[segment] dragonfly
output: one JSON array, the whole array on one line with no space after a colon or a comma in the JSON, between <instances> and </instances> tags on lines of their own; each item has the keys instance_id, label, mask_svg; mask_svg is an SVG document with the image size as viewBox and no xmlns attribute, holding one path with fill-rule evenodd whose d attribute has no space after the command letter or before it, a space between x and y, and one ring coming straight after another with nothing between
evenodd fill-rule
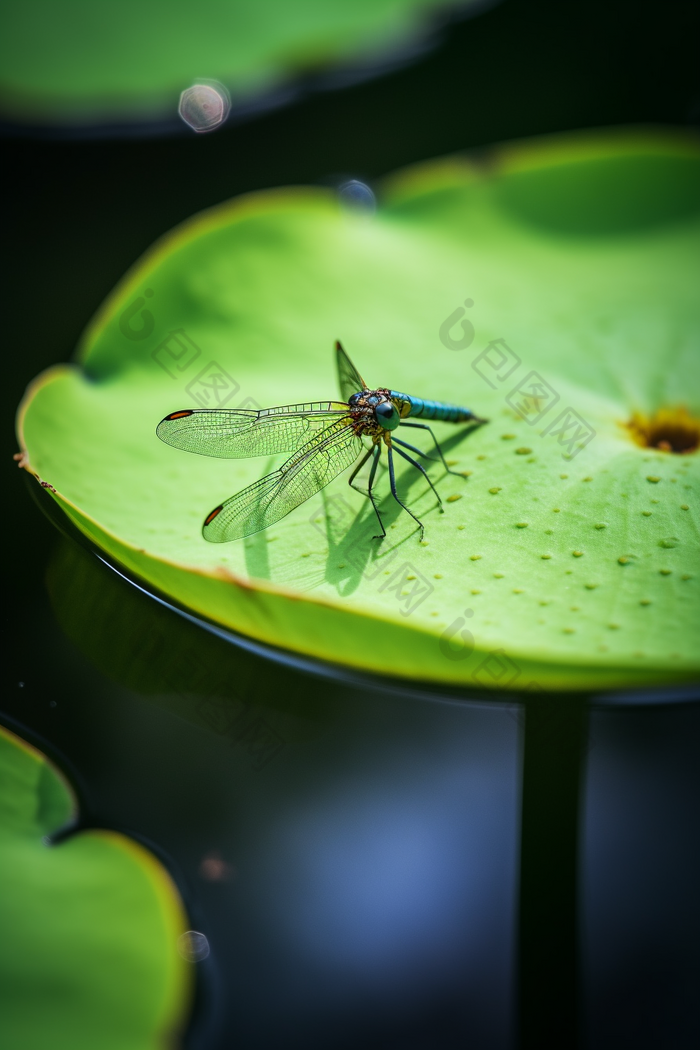
<instances>
[{"instance_id":1,"label":"dragonfly","mask_svg":"<svg viewBox=\"0 0 700 1050\"><path fill-rule=\"evenodd\" d=\"M394 453L408 461L425 477L442 510L442 499L423 466L410 453L435 463L436 459L396 435L398 428L428 430L445 470L454 475L429 424L407 420L424 420L481 424L487 422L464 407L420 398L387 388L372 389L365 383L338 340L335 349L342 401L321 401L263 409L189 408L170 413L156 427L157 436L168 445L192 453L225 459L292 453L283 465L221 503L207 514L201 530L205 540L216 543L237 540L266 529L324 488L344 470L355 464L348 484L370 498L382 533L373 538L382 539L387 535L373 489L383 447L387 452L392 498L417 522L422 540L425 526L399 496L396 484ZM353 483L367 461L371 460L366 492Z\"/></svg>"}]
</instances>

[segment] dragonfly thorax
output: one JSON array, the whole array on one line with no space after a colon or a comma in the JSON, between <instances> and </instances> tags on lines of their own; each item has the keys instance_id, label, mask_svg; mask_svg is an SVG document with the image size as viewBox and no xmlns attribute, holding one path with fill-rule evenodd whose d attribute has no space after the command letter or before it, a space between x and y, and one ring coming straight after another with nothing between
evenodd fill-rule
<instances>
[{"instance_id":1,"label":"dragonfly thorax","mask_svg":"<svg viewBox=\"0 0 700 1050\"><path fill-rule=\"evenodd\" d=\"M383 431L394 430L400 424L400 413L389 396L388 388L375 390L364 390L350 396L348 402L357 433L375 435Z\"/></svg>"}]
</instances>

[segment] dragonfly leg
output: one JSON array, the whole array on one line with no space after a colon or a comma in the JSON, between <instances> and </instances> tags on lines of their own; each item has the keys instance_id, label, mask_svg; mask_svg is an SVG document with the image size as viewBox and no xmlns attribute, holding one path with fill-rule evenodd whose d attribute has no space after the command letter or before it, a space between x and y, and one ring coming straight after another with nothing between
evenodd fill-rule
<instances>
[{"instance_id":1,"label":"dragonfly leg","mask_svg":"<svg viewBox=\"0 0 700 1050\"><path fill-rule=\"evenodd\" d=\"M432 428L425 424L409 423L402 423L401 426L410 428L427 430L429 432L434 443L440 458L447 472L455 475L462 476L459 472L451 470L448 466L441 448L432 430Z\"/></svg>"},{"instance_id":2,"label":"dragonfly leg","mask_svg":"<svg viewBox=\"0 0 700 1050\"><path fill-rule=\"evenodd\" d=\"M386 534L378 508L376 504L375 498L372 493L372 488L378 465L381 451L379 445L374 445L362 458L353 471L348 481L351 487L362 494L369 497L383 533L379 536L374 536L373 539L383 539ZM374 456L368 481L368 488L366 492L352 484L354 479L371 455Z\"/></svg>"},{"instance_id":3,"label":"dragonfly leg","mask_svg":"<svg viewBox=\"0 0 700 1050\"><path fill-rule=\"evenodd\" d=\"M368 481L368 494L382 531L382 535L375 535L373 539L382 539L386 537L386 532L372 490L373 483L380 460L381 452L380 446L376 445L373 449L374 457Z\"/></svg>"},{"instance_id":4,"label":"dragonfly leg","mask_svg":"<svg viewBox=\"0 0 700 1050\"><path fill-rule=\"evenodd\" d=\"M439 462L435 458L430 456L417 447L394 436L393 435L392 442L398 444L404 448L408 449L430 462Z\"/></svg>"},{"instance_id":5,"label":"dragonfly leg","mask_svg":"<svg viewBox=\"0 0 700 1050\"><path fill-rule=\"evenodd\" d=\"M363 489L358 489L353 483L354 479L365 464L374 451L374 447L369 449L356 466L352 472L347 483L357 491L364 495L366 494Z\"/></svg>"},{"instance_id":6,"label":"dragonfly leg","mask_svg":"<svg viewBox=\"0 0 700 1050\"><path fill-rule=\"evenodd\" d=\"M423 524L410 510L403 502L400 498L397 492L393 459L392 446L387 447L391 490L392 494L401 507L416 521L420 529L420 538L423 539L424 533L424 528ZM407 459L409 458L398 449L396 450Z\"/></svg>"},{"instance_id":7,"label":"dragonfly leg","mask_svg":"<svg viewBox=\"0 0 700 1050\"><path fill-rule=\"evenodd\" d=\"M414 460L399 448L395 451L410 463L422 473L436 496L441 511L443 511L441 498L429 476L421 464ZM398 441L395 437L393 441L404 446L405 443Z\"/></svg>"}]
</instances>

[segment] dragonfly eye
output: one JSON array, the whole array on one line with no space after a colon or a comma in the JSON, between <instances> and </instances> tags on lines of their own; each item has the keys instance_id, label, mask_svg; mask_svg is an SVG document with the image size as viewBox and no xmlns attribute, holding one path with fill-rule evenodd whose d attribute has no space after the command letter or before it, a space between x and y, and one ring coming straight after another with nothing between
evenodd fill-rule
<instances>
[{"instance_id":1,"label":"dragonfly eye","mask_svg":"<svg viewBox=\"0 0 700 1050\"><path fill-rule=\"evenodd\" d=\"M385 401L375 406L375 414L377 421L384 429L393 430L399 426L400 420L399 412L391 401Z\"/></svg>"}]
</instances>

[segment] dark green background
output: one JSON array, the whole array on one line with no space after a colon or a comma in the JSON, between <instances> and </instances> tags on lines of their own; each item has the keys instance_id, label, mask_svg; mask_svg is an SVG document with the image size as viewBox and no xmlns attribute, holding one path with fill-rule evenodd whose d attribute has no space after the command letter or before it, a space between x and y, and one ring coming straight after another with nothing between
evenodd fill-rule
<instances>
[{"instance_id":1,"label":"dark green background","mask_svg":"<svg viewBox=\"0 0 700 1050\"><path fill-rule=\"evenodd\" d=\"M166 640L145 657L156 678L169 665L176 668L164 686L136 672L126 687L110 680L118 672L95 646L91 662L63 634L48 603L44 577L58 534L37 509L23 476L13 465L12 415L27 382L45 366L69 358L85 323L127 268L161 233L200 209L247 190L278 185L375 178L414 161L509 139L588 127L639 123L687 126L700 111L696 48L700 18L696 4L591 3L574 7L547 0L506 3L447 30L437 48L412 65L346 90L302 95L293 105L211 134L71 140L5 127L3 382L7 506L5 711L71 762L84 787L88 820L128 828L164 849L180 872L194 927L208 932L214 955L203 967L199 1017L190 1037L192 1047L458 1046L507 1047L515 1044L514 926L519 816L519 724L514 710L433 702L317 680L243 656L223 642L203 659L245 680L285 742L279 756L257 772L245 747L186 721L197 701L190 682L184 707L172 680L183 652L199 651L201 634L95 565L84 571L104 573L104 600L143 618L145 634ZM582 813L580 923L584 984L584 1042L596 1047L694 1047L700 1034L694 1000L700 972L697 839L699 706L659 694L654 704L612 707L592 713ZM387 910L401 929L401 905L413 893L426 914L424 928L412 916L403 955L360 937L350 959L329 916L383 916ZM297 835L327 859L329 829L336 829L334 861L323 870L335 901L309 894L308 872L289 845L289 829L302 828ZM418 855L440 860L421 875L409 865L402 899L401 863L381 865L373 854L395 827ZM214 849L238 870L231 882L207 882L200 874L201 857ZM307 956L298 947L316 930L330 955ZM286 689L294 696L288 712L274 698ZM557 987L551 987L551 1012L557 1018ZM158 705L139 695L158 688Z\"/></svg>"}]
</instances>

